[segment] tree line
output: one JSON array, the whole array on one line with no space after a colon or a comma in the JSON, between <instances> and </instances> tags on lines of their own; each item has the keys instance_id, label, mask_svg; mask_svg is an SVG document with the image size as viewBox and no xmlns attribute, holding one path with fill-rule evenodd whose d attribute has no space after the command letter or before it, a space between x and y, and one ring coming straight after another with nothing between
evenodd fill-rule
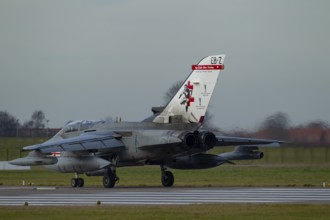
<instances>
[{"instance_id":1,"label":"tree line","mask_svg":"<svg viewBox=\"0 0 330 220\"><path fill-rule=\"evenodd\" d=\"M291 126L289 116L285 113L281 112L277 112L265 118L264 120L255 131L247 131L242 129L240 130L225 132L227 136L228 135L237 136L258 138L267 139L274 139L279 140L286 141L294 145L306 145L330 146L330 127L328 123L321 120L317 120L295 126Z\"/></svg>"},{"instance_id":2,"label":"tree line","mask_svg":"<svg viewBox=\"0 0 330 220\"><path fill-rule=\"evenodd\" d=\"M45 115L42 110L35 110L32 114L30 119L21 124L17 118L6 111L0 111L0 136L4 137L8 137L17 136L18 130L21 129L45 129L47 121Z\"/></svg>"}]
</instances>

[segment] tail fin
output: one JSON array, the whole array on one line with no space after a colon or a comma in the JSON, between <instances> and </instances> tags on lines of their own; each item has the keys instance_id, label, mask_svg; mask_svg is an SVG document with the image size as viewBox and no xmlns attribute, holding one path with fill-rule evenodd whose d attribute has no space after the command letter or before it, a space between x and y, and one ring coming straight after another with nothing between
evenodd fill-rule
<instances>
[{"instance_id":1,"label":"tail fin","mask_svg":"<svg viewBox=\"0 0 330 220\"><path fill-rule=\"evenodd\" d=\"M206 57L200 61L197 65L192 65L192 72L175 95L160 114L152 122L159 123L172 123L176 122L191 123L202 123L212 94L220 72L224 68L223 63L225 55L215 55Z\"/></svg>"}]
</instances>

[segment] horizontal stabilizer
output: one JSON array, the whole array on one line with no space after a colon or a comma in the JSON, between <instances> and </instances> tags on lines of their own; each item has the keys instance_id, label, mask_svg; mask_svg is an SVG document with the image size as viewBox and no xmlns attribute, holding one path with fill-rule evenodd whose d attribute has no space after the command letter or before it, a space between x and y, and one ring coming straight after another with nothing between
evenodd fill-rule
<instances>
[{"instance_id":1,"label":"horizontal stabilizer","mask_svg":"<svg viewBox=\"0 0 330 220\"><path fill-rule=\"evenodd\" d=\"M225 136L216 136L217 140L216 146L249 146L268 147L279 147L281 143L282 144L286 143L286 142L275 140L262 139L248 138L231 137Z\"/></svg>"}]
</instances>

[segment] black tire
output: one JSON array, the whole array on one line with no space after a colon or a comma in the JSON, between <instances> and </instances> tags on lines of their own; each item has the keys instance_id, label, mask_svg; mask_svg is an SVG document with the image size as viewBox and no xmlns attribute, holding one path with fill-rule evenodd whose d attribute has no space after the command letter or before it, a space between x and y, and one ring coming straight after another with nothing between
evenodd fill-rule
<instances>
[{"instance_id":1,"label":"black tire","mask_svg":"<svg viewBox=\"0 0 330 220\"><path fill-rule=\"evenodd\" d=\"M76 178L77 186L78 187L83 187L84 185L84 179L82 178L78 178L77 180Z\"/></svg>"},{"instance_id":2,"label":"black tire","mask_svg":"<svg viewBox=\"0 0 330 220\"><path fill-rule=\"evenodd\" d=\"M76 178L72 178L71 181L71 186L73 187L77 187L78 186L78 182Z\"/></svg>"},{"instance_id":3,"label":"black tire","mask_svg":"<svg viewBox=\"0 0 330 220\"><path fill-rule=\"evenodd\" d=\"M174 182L174 178L173 173L169 171L165 171L161 177L162 185L165 187L169 187L173 186Z\"/></svg>"},{"instance_id":4,"label":"black tire","mask_svg":"<svg viewBox=\"0 0 330 220\"><path fill-rule=\"evenodd\" d=\"M116 182L116 179L114 175L112 174L108 174L104 176L103 179L103 186L106 188L113 188Z\"/></svg>"}]
</instances>

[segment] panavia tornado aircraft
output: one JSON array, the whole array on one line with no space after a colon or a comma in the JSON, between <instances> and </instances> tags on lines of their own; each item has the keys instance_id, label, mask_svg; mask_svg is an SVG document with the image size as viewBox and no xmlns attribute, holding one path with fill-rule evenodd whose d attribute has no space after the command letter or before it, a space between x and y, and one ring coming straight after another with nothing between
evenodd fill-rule
<instances>
[{"instance_id":1,"label":"panavia tornado aircraft","mask_svg":"<svg viewBox=\"0 0 330 220\"><path fill-rule=\"evenodd\" d=\"M166 169L203 169L215 167L225 163L232 163L231 160L262 159L263 153L259 150L259 146L279 146L282 141L221 136L217 135L210 131L202 129L204 117L220 73L224 68L223 64L225 55L214 55L203 58L197 65L193 65L191 73L178 91L165 107L153 108L153 115L141 122L111 122L82 120L69 123L53 137L49 140L41 144L24 147L22 151L30 151L27 157L11 160L11 164L24 166L37 165L44 165L50 169L67 173L75 173L75 177L71 181L72 187L83 187L84 181L78 174L85 174L89 176L103 176L103 185L107 188L113 187L119 179L116 173L116 167L147 165L160 165L162 186L169 187L174 184L174 175ZM217 155L206 153L213 147L236 146L234 151Z\"/></svg>"}]
</instances>

